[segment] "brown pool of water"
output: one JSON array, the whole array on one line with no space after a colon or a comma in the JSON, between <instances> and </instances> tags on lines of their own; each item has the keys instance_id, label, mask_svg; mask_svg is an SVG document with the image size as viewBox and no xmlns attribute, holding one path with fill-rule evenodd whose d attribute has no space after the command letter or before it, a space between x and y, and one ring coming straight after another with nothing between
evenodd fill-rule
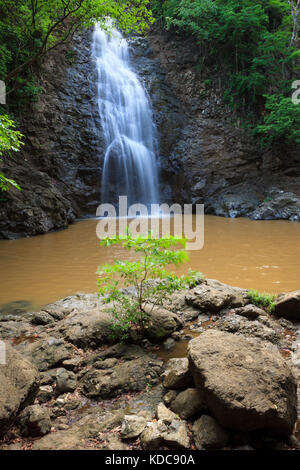
<instances>
[{"instance_id":1,"label":"brown pool of water","mask_svg":"<svg viewBox=\"0 0 300 470\"><path fill-rule=\"evenodd\" d=\"M114 258L133 259L133 255L117 246L108 248L100 247L96 234L97 219L78 221L66 230L34 237L10 241L0 240L0 311L4 312L36 310L49 303L77 292L95 292L97 278L96 271L99 264L111 262ZM190 251L190 261L178 269L179 275L191 268L201 271L209 278L214 278L229 284L245 288L252 288L272 293L299 289L300 267L300 223L285 221L254 221L246 219L228 219L205 215L205 241L203 250Z\"/></svg>"}]
</instances>

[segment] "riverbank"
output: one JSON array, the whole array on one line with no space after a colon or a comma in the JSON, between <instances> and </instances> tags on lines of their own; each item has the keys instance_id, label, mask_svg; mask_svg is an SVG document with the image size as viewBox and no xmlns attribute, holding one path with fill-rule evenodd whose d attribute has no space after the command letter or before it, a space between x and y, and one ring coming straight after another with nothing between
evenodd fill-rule
<instances>
[{"instance_id":1,"label":"riverbank","mask_svg":"<svg viewBox=\"0 0 300 470\"><path fill-rule=\"evenodd\" d=\"M170 300L153 312L150 324L143 338L133 337L132 344L110 344L110 326L112 318L95 294L80 294L55 302L37 312L0 315L0 337L7 345L7 366L0 366L0 373L7 379L0 381L0 419L2 435L1 449L160 449L164 448L193 449L293 449L298 447L296 428L297 414L297 385L300 379L300 292L279 297L272 315L264 308L253 304L247 290L229 286L213 280L204 280L197 287L174 294Z\"/></svg>"}]
</instances>

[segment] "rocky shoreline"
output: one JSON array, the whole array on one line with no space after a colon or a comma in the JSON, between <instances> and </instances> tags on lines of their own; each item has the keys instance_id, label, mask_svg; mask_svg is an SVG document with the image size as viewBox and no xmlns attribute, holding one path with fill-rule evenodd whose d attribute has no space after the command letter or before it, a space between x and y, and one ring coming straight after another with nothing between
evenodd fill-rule
<instances>
[{"instance_id":1,"label":"rocky shoreline","mask_svg":"<svg viewBox=\"0 0 300 470\"><path fill-rule=\"evenodd\" d=\"M252 303L247 290L229 286L214 280L203 280L196 287L176 293L162 306L153 311L150 324L143 337L133 334L131 344L112 344L110 340L110 326L112 318L102 301L92 294L78 294L53 303L40 311L21 314L0 314L0 339L6 343L6 365L0 365L0 450L95 449L123 450L130 449L246 449L300 449L298 419L297 390L300 377L300 291L279 296L276 301L274 315Z\"/></svg>"}]
</instances>

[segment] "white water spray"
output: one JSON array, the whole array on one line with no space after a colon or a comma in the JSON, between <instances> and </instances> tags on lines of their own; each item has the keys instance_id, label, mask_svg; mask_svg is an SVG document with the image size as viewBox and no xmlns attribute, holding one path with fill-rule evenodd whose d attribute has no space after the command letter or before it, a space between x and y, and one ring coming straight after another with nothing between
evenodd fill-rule
<instances>
[{"instance_id":1,"label":"white water spray","mask_svg":"<svg viewBox=\"0 0 300 470\"><path fill-rule=\"evenodd\" d=\"M146 93L135 72L131 69L128 43L116 29L112 29L110 36L96 24L94 31L92 52L96 63L98 78L98 101L99 113L106 142L106 150L103 164L102 183L102 203L116 203L120 194L128 196L128 204L140 203L148 205L159 202L158 189L158 180L156 160L156 132L150 103Z\"/></svg>"}]
</instances>

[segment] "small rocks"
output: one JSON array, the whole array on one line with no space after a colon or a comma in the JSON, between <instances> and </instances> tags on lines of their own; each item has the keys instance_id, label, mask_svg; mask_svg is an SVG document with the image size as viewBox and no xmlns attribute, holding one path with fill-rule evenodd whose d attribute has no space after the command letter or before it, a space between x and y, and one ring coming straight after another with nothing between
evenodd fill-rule
<instances>
[{"instance_id":1,"label":"small rocks","mask_svg":"<svg viewBox=\"0 0 300 470\"><path fill-rule=\"evenodd\" d=\"M203 415L193 424L193 434L196 446L198 450L205 449L220 449L226 446L228 442L229 438L229 433L221 427L218 423L213 417L207 415Z\"/></svg>"},{"instance_id":2,"label":"small rocks","mask_svg":"<svg viewBox=\"0 0 300 470\"><path fill-rule=\"evenodd\" d=\"M267 434L271 434L277 437L288 437L292 432L297 416L297 386L293 374L280 354L278 348L267 341L262 341L256 338L248 338L244 336L210 329L194 339L189 343L188 352L191 370L196 385L203 393L206 405L221 425L227 428L237 430L242 432L263 431Z\"/></svg>"},{"instance_id":3,"label":"small rocks","mask_svg":"<svg viewBox=\"0 0 300 470\"><path fill-rule=\"evenodd\" d=\"M136 415L125 415L124 420L122 424L121 435L122 439L134 439L138 437L146 427L147 421L145 417Z\"/></svg>"},{"instance_id":4,"label":"small rocks","mask_svg":"<svg viewBox=\"0 0 300 470\"><path fill-rule=\"evenodd\" d=\"M38 405L29 406L23 410L18 419L21 432L22 436L29 436L34 437L43 436L49 433L51 428L51 424L49 411L45 408Z\"/></svg>"},{"instance_id":5,"label":"small rocks","mask_svg":"<svg viewBox=\"0 0 300 470\"><path fill-rule=\"evenodd\" d=\"M174 358L169 360L167 364L166 369L163 375L163 384L165 388L170 389L177 389L181 390L185 389L190 386L192 386L193 382L191 374L189 370L189 364L187 358Z\"/></svg>"},{"instance_id":6,"label":"small rocks","mask_svg":"<svg viewBox=\"0 0 300 470\"><path fill-rule=\"evenodd\" d=\"M247 318L250 320L252 320L256 319L260 316L266 316L267 314L264 310L252 304L249 304L244 307L236 309L235 308L235 313Z\"/></svg>"},{"instance_id":7,"label":"small rocks","mask_svg":"<svg viewBox=\"0 0 300 470\"><path fill-rule=\"evenodd\" d=\"M37 396L37 400L41 403L45 403L51 399L53 395L53 387L49 385L45 385L40 387Z\"/></svg>"},{"instance_id":8,"label":"small rocks","mask_svg":"<svg viewBox=\"0 0 300 470\"><path fill-rule=\"evenodd\" d=\"M71 371L67 371L67 370L63 368L59 368L56 373L56 387L55 389L57 394L61 394L65 393L72 392L76 389L77 383L77 379L75 374Z\"/></svg>"},{"instance_id":9,"label":"small rocks","mask_svg":"<svg viewBox=\"0 0 300 470\"><path fill-rule=\"evenodd\" d=\"M161 308L155 307L153 309L151 305L147 305L144 309L150 313L150 323L146 331L146 336L150 341L155 343L160 342L167 338L174 332L181 329L183 323L179 316L171 311Z\"/></svg>"},{"instance_id":10,"label":"small rocks","mask_svg":"<svg viewBox=\"0 0 300 470\"><path fill-rule=\"evenodd\" d=\"M275 311L276 315L283 317L289 320L296 321L300 321L300 290L299 290L285 294L280 294L277 299L275 306Z\"/></svg>"},{"instance_id":11,"label":"small rocks","mask_svg":"<svg viewBox=\"0 0 300 470\"><path fill-rule=\"evenodd\" d=\"M175 344L175 339L171 338L168 338L164 341L163 346L165 350L170 350L174 347L176 343Z\"/></svg>"},{"instance_id":12,"label":"small rocks","mask_svg":"<svg viewBox=\"0 0 300 470\"><path fill-rule=\"evenodd\" d=\"M171 337L176 341L179 341L180 340L182 336L182 332L178 331L177 331L173 333L172 333Z\"/></svg>"},{"instance_id":13,"label":"small rocks","mask_svg":"<svg viewBox=\"0 0 300 470\"><path fill-rule=\"evenodd\" d=\"M158 405L157 413L158 421L148 423L146 427L140 436L141 442L143 448L149 450L157 449L162 446L167 446L176 449L188 449L190 445L187 424L179 419L176 415L166 408L163 403Z\"/></svg>"}]
</instances>

